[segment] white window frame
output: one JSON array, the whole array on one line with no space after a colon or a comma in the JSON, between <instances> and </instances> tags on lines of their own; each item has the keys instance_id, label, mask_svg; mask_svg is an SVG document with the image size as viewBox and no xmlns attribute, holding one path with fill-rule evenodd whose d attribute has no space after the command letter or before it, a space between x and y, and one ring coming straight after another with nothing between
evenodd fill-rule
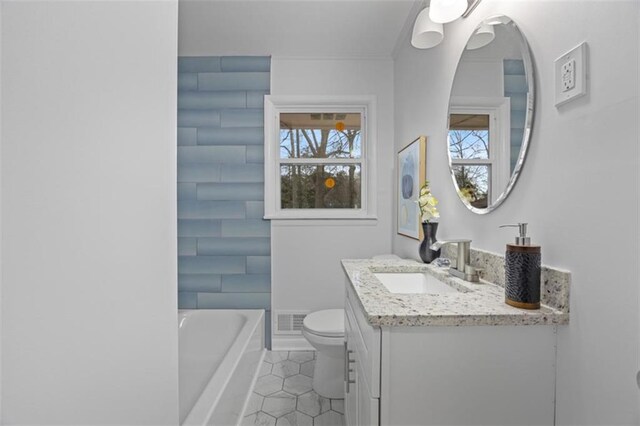
<instances>
[{"instance_id":1,"label":"white window frame","mask_svg":"<svg viewBox=\"0 0 640 426\"><path fill-rule=\"evenodd\" d=\"M265 219L376 219L376 153L376 96L289 96L267 95L264 102L265 162ZM360 113L362 122L361 133L361 159L355 162L361 164L361 207L356 209L281 209L280 168L281 164L291 163L292 161L280 158L280 113L316 113L318 112L335 113ZM339 159L295 160L296 163L310 162L314 164L354 164L353 160Z\"/></svg>"},{"instance_id":2,"label":"white window frame","mask_svg":"<svg viewBox=\"0 0 640 426\"><path fill-rule=\"evenodd\" d=\"M458 165L467 166L490 165L490 184L488 198L493 204L507 187L510 177L510 97L452 97L449 114L481 114L490 116L489 125L489 159L450 159L451 167Z\"/></svg>"}]
</instances>

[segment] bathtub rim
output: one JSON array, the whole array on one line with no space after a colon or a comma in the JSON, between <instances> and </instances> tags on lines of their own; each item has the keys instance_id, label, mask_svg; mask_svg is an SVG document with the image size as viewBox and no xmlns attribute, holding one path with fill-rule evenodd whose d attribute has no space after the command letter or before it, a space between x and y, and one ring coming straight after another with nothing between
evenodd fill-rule
<instances>
[{"instance_id":1,"label":"bathtub rim","mask_svg":"<svg viewBox=\"0 0 640 426\"><path fill-rule=\"evenodd\" d=\"M211 378L180 426L201 426L206 425L216 409L220 399L241 359L241 355L245 352L251 340L250 338L261 324L264 324L265 310L261 309L252 310L248 309L179 309L178 314L192 311L196 312L201 311L230 312L243 314L247 316L247 320ZM250 387L247 392L238 423L242 421L242 416L246 410L252 387ZM255 383L266 349L263 347L258 368L252 380L252 385ZM264 330L262 330L262 339L264 347ZM230 352L237 356L229 356Z\"/></svg>"}]
</instances>

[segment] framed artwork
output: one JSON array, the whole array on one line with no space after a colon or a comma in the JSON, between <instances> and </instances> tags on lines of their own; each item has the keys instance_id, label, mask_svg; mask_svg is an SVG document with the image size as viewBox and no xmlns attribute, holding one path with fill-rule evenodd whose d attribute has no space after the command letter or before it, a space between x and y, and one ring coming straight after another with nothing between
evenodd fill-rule
<instances>
[{"instance_id":1,"label":"framed artwork","mask_svg":"<svg viewBox=\"0 0 640 426\"><path fill-rule=\"evenodd\" d=\"M397 233L418 240L422 238L422 229L420 223L420 213L417 201L419 194L420 188L426 179L426 136L420 136L398 152L397 159Z\"/></svg>"}]
</instances>

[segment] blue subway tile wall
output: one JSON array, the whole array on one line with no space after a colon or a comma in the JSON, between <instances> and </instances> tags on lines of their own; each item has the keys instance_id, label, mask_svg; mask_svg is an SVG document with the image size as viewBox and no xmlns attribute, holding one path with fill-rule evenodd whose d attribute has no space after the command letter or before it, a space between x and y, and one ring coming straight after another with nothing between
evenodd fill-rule
<instances>
[{"instance_id":1,"label":"blue subway tile wall","mask_svg":"<svg viewBox=\"0 0 640 426\"><path fill-rule=\"evenodd\" d=\"M197 78L198 84L198 90L213 91L238 91L243 90L248 91L269 90L270 84L270 72L217 72L215 73L199 73Z\"/></svg>"},{"instance_id":2,"label":"blue subway tile wall","mask_svg":"<svg viewBox=\"0 0 640 426\"><path fill-rule=\"evenodd\" d=\"M242 182L246 183L257 182L264 182L264 165L252 163L253 164L245 164L241 165L233 164L223 164L221 167L221 182Z\"/></svg>"},{"instance_id":3,"label":"blue subway tile wall","mask_svg":"<svg viewBox=\"0 0 640 426\"><path fill-rule=\"evenodd\" d=\"M178 96L178 109L199 109L206 110L211 109L234 108L246 108L247 104L247 93L239 91L237 92L210 92L188 91L182 91Z\"/></svg>"},{"instance_id":4,"label":"blue subway tile wall","mask_svg":"<svg viewBox=\"0 0 640 426\"><path fill-rule=\"evenodd\" d=\"M271 270L270 260L270 256L247 256L247 262L246 267L248 273L261 274L270 274Z\"/></svg>"},{"instance_id":5,"label":"blue subway tile wall","mask_svg":"<svg viewBox=\"0 0 640 426\"><path fill-rule=\"evenodd\" d=\"M210 163L243 164L246 162L246 154L247 148L244 146L178 146L177 153L178 163Z\"/></svg>"},{"instance_id":6,"label":"blue subway tile wall","mask_svg":"<svg viewBox=\"0 0 640 426\"><path fill-rule=\"evenodd\" d=\"M264 200L264 185L261 183L198 183L195 190L198 198L202 200L241 200L245 201L252 200Z\"/></svg>"},{"instance_id":7,"label":"blue subway tile wall","mask_svg":"<svg viewBox=\"0 0 640 426\"><path fill-rule=\"evenodd\" d=\"M179 127L177 133L177 138L178 146L189 146L196 145L197 141L197 129L195 128L183 127Z\"/></svg>"},{"instance_id":8,"label":"blue subway tile wall","mask_svg":"<svg viewBox=\"0 0 640 426\"><path fill-rule=\"evenodd\" d=\"M195 199L197 192L197 183L177 183L177 192L178 200L184 200Z\"/></svg>"},{"instance_id":9,"label":"blue subway tile wall","mask_svg":"<svg viewBox=\"0 0 640 426\"><path fill-rule=\"evenodd\" d=\"M177 175L178 179L178 183L187 183L210 182L219 182L221 174L221 165L217 164L195 163L184 163L178 165Z\"/></svg>"},{"instance_id":10,"label":"blue subway tile wall","mask_svg":"<svg viewBox=\"0 0 640 426\"><path fill-rule=\"evenodd\" d=\"M262 109L257 109L253 108L249 109L239 110L239 109L223 111L220 118L221 127L226 128L238 128L251 127L264 128L264 114Z\"/></svg>"},{"instance_id":11,"label":"blue subway tile wall","mask_svg":"<svg viewBox=\"0 0 640 426\"><path fill-rule=\"evenodd\" d=\"M246 204L246 214L247 219L259 219L263 217L264 213L264 201L247 201Z\"/></svg>"},{"instance_id":12,"label":"blue subway tile wall","mask_svg":"<svg viewBox=\"0 0 640 426\"><path fill-rule=\"evenodd\" d=\"M247 260L245 256L214 256L194 255L192 256L178 256L178 262L179 274L238 274L247 272Z\"/></svg>"},{"instance_id":13,"label":"blue subway tile wall","mask_svg":"<svg viewBox=\"0 0 640 426\"><path fill-rule=\"evenodd\" d=\"M210 201L178 200L178 219L244 219L246 216L246 203L239 201Z\"/></svg>"},{"instance_id":14,"label":"blue subway tile wall","mask_svg":"<svg viewBox=\"0 0 640 426\"><path fill-rule=\"evenodd\" d=\"M207 255L241 255L246 256L251 255L270 256L270 238L266 237L248 237L246 238L198 238L197 243L197 250L198 254ZM186 251L191 249L189 242L184 242L187 246ZM195 243L193 252L195 253Z\"/></svg>"},{"instance_id":15,"label":"blue subway tile wall","mask_svg":"<svg viewBox=\"0 0 640 426\"><path fill-rule=\"evenodd\" d=\"M219 237L222 235L221 230L221 220L198 219L192 220L188 220L178 219L178 234L182 237Z\"/></svg>"},{"instance_id":16,"label":"blue subway tile wall","mask_svg":"<svg viewBox=\"0 0 640 426\"><path fill-rule=\"evenodd\" d=\"M189 255L196 255L197 243L197 238L192 238L178 237L178 256Z\"/></svg>"},{"instance_id":17,"label":"blue subway tile wall","mask_svg":"<svg viewBox=\"0 0 640 426\"><path fill-rule=\"evenodd\" d=\"M513 172L519 155L520 148L522 144L527 106L527 96L528 88L524 64L523 60L506 59L503 61L504 77L504 96L511 99L510 107L511 123L510 154L511 171Z\"/></svg>"},{"instance_id":18,"label":"blue subway tile wall","mask_svg":"<svg viewBox=\"0 0 640 426\"><path fill-rule=\"evenodd\" d=\"M178 91L187 90L197 90L198 86L198 75L194 73L178 73Z\"/></svg>"},{"instance_id":19,"label":"blue subway tile wall","mask_svg":"<svg viewBox=\"0 0 640 426\"><path fill-rule=\"evenodd\" d=\"M179 274L179 280L181 284L181 291L186 292L220 292L222 284L221 275L219 274ZM231 277L236 275L227 275Z\"/></svg>"},{"instance_id":20,"label":"blue subway tile wall","mask_svg":"<svg viewBox=\"0 0 640 426\"><path fill-rule=\"evenodd\" d=\"M197 292L184 292L178 291L178 309L193 309L197 308Z\"/></svg>"},{"instance_id":21,"label":"blue subway tile wall","mask_svg":"<svg viewBox=\"0 0 640 426\"><path fill-rule=\"evenodd\" d=\"M264 133L263 128L258 127L248 128L200 128L197 133L196 142L199 145L255 145L264 148Z\"/></svg>"},{"instance_id":22,"label":"blue subway tile wall","mask_svg":"<svg viewBox=\"0 0 640 426\"><path fill-rule=\"evenodd\" d=\"M178 73L193 73L216 72L221 72L221 57L180 57L178 63Z\"/></svg>"},{"instance_id":23,"label":"blue subway tile wall","mask_svg":"<svg viewBox=\"0 0 640 426\"><path fill-rule=\"evenodd\" d=\"M237 309L240 305L245 309L259 309L270 310L270 293L230 293L197 293L197 306L201 309Z\"/></svg>"},{"instance_id":24,"label":"blue subway tile wall","mask_svg":"<svg viewBox=\"0 0 640 426\"><path fill-rule=\"evenodd\" d=\"M264 149L259 146L246 146L246 163L255 163L264 164Z\"/></svg>"},{"instance_id":25,"label":"blue subway tile wall","mask_svg":"<svg viewBox=\"0 0 640 426\"><path fill-rule=\"evenodd\" d=\"M221 120L221 115L219 111L213 110L182 109L181 109L179 109L178 112L177 122L179 127L216 127L220 126Z\"/></svg>"},{"instance_id":26,"label":"blue subway tile wall","mask_svg":"<svg viewBox=\"0 0 640 426\"><path fill-rule=\"evenodd\" d=\"M270 89L270 57L180 57L178 61L178 211L178 304L181 309L264 309L271 318L270 223L264 219L264 121L263 102ZM270 321L266 320L267 347L270 347Z\"/></svg>"},{"instance_id":27,"label":"blue subway tile wall","mask_svg":"<svg viewBox=\"0 0 640 426\"><path fill-rule=\"evenodd\" d=\"M251 56L247 57L237 56L231 57L222 57L220 61L221 63L221 70L224 72L263 72L270 73L270 64L271 62L270 57L263 57Z\"/></svg>"},{"instance_id":28,"label":"blue subway tile wall","mask_svg":"<svg viewBox=\"0 0 640 426\"><path fill-rule=\"evenodd\" d=\"M270 227L268 222L261 219L248 219L246 220L222 220L221 227L221 236L226 237L244 238L249 237L270 237Z\"/></svg>"}]
</instances>

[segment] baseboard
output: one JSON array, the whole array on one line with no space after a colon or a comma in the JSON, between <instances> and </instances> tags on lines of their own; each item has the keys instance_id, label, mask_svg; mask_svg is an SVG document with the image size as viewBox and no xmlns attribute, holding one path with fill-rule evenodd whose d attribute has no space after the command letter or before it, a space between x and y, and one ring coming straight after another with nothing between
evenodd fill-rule
<instances>
[{"instance_id":1,"label":"baseboard","mask_svg":"<svg viewBox=\"0 0 640 426\"><path fill-rule=\"evenodd\" d=\"M300 351L315 350L303 336L284 336L272 335L272 351Z\"/></svg>"}]
</instances>

